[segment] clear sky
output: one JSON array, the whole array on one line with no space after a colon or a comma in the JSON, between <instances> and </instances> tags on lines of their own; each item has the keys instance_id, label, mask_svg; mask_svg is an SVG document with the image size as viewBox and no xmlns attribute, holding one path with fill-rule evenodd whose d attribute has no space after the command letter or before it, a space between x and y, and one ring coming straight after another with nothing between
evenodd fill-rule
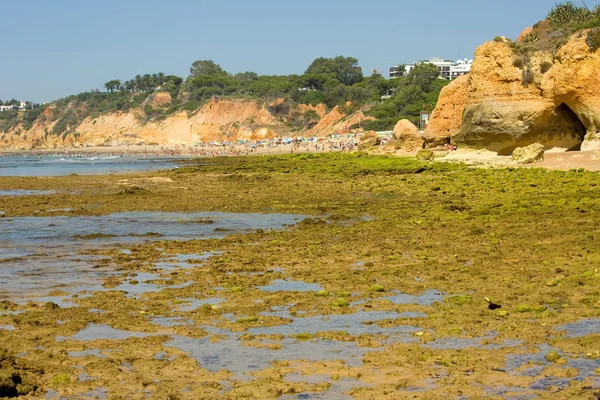
<instances>
[{"instance_id":1,"label":"clear sky","mask_svg":"<svg viewBox=\"0 0 600 400\"><path fill-rule=\"evenodd\" d=\"M301 74L315 58L341 55L357 57L365 75L370 75L372 69L380 69L385 77L390 66L436 56L449 59L472 57L476 46L500 34L515 39L523 28L543 18L557 0L369 0L118 0L0 0L0 100L13 98L43 102L103 86L104 82L113 79L127 80L138 74L162 72L187 77L192 61L211 59L231 73L253 71L262 74Z\"/></svg>"}]
</instances>

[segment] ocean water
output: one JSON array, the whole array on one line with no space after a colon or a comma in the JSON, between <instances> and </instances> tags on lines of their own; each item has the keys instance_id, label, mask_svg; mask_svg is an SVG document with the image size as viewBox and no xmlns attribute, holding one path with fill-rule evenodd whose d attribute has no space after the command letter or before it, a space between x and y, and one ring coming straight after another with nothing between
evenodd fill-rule
<instances>
[{"instance_id":1,"label":"ocean water","mask_svg":"<svg viewBox=\"0 0 600 400\"><path fill-rule=\"evenodd\" d=\"M64 176L72 174L85 175L118 174L173 169L177 167L174 161L183 157L151 156L146 157L140 156L98 155L85 154L80 156L56 155L0 155L0 176Z\"/></svg>"}]
</instances>

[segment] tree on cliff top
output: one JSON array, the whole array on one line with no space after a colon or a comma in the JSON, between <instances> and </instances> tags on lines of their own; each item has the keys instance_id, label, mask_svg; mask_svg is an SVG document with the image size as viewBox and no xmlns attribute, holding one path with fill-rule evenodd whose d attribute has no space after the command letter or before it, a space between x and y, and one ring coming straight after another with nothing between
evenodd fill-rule
<instances>
[{"instance_id":1,"label":"tree on cliff top","mask_svg":"<svg viewBox=\"0 0 600 400\"><path fill-rule=\"evenodd\" d=\"M198 60L193 63L190 69L190 77L193 78L203 75L216 76L224 76L229 74L221 68L222 67L211 60Z\"/></svg>"},{"instance_id":2,"label":"tree on cliff top","mask_svg":"<svg viewBox=\"0 0 600 400\"><path fill-rule=\"evenodd\" d=\"M356 58L350 57L339 56L334 58L325 58L321 57L314 60L305 72L305 76L316 75L324 75L329 76L330 79L334 78L346 85L351 86L363 80L362 68L358 66L358 61Z\"/></svg>"},{"instance_id":3,"label":"tree on cliff top","mask_svg":"<svg viewBox=\"0 0 600 400\"><path fill-rule=\"evenodd\" d=\"M110 80L104 84L104 86L107 90L108 91L112 93L113 91L118 90L120 89L121 85L121 81L119 80Z\"/></svg>"}]
</instances>

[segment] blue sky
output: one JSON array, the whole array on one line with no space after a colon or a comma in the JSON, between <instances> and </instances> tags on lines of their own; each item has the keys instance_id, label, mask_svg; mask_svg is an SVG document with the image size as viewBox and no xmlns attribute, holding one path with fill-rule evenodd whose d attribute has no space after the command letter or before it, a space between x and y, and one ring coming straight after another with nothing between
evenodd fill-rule
<instances>
[{"instance_id":1,"label":"blue sky","mask_svg":"<svg viewBox=\"0 0 600 400\"><path fill-rule=\"evenodd\" d=\"M110 79L128 79L137 74L161 72L187 77L191 62L210 58L232 73L254 71L260 74L301 74L316 57L356 56L366 76L374 69L382 70L386 77L389 66L437 56L451 59L471 57L478 45L499 35L515 38L523 28L543 18L557 0L443 0L303 0L299 1L279 0L194 0L98 0L43 0L15 1L3 0L0 9L0 100L13 98L43 102L103 86Z\"/></svg>"}]
</instances>

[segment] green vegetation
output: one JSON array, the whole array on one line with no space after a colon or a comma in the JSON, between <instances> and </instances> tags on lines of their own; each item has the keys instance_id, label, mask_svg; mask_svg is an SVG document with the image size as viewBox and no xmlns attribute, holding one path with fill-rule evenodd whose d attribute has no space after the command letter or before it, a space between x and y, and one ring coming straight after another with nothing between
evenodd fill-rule
<instances>
[{"instance_id":1,"label":"green vegetation","mask_svg":"<svg viewBox=\"0 0 600 400\"><path fill-rule=\"evenodd\" d=\"M515 54L513 65L522 70L522 85L527 86L535 83L535 70L537 66L532 65L531 60L534 53L541 51L555 53L566 43L572 34L582 30L592 28L587 34L586 41L591 51L597 51L600 47L600 5L590 9L576 6L573 2L569 1L555 5L547 15L545 19L533 25L533 30L523 38L520 43L506 41L512 48ZM549 71L553 64L549 61L542 61L539 66L539 71L543 74ZM505 42L504 38L496 37L495 42ZM555 57L554 62L560 62L559 57Z\"/></svg>"},{"instance_id":2,"label":"green vegetation","mask_svg":"<svg viewBox=\"0 0 600 400\"><path fill-rule=\"evenodd\" d=\"M554 27L559 28L566 28L573 31L594 27L600 25L600 5L597 5L594 9L590 10L587 6L583 7L578 7L570 1L558 4L551 9L546 18L551 21Z\"/></svg>"},{"instance_id":3,"label":"green vegetation","mask_svg":"<svg viewBox=\"0 0 600 400\"><path fill-rule=\"evenodd\" d=\"M332 306L337 307L348 307L350 304L348 300L344 298L340 297L341 298L337 298L332 302Z\"/></svg>"},{"instance_id":4,"label":"green vegetation","mask_svg":"<svg viewBox=\"0 0 600 400\"><path fill-rule=\"evenodd\" d=\"M62 373L63 374L58 374L53 377L52 380L52 384L55 385L67 385L71 383L70 375L66 374Z\"/></svg>"},{"instance_id":5,"label":"green vegetation","mask_svg":"<svg viewBox=\"0 0 600 400\"><path fill-rule=\"evenodd\" d=\"M128 80L111 79L104 84L105 92L97 90L63 98L50 105L36 106L29 112L9 111L0 116L0 131L7 132L23 124L23 129L28 130L37 121L57 122L46 135L66 135L75 132L75 128L86 118L96 119L102 114L141 108L139 118L143 122L153 119L160 120L177 111L194 112L213 97L255 99L262 103L293 131L310 128L317 124L320 118L314 110L300 112L298 104L316 105L323 104L330 109L339 105L341 111L348 114L360 109L370 109L369 115L376 121L364 121L364 129L378 130L391 129L400 118L416 118L423 109L434 109L440 90L449 82L438 78L437 68L428 64L418 65L408 76L389 80L378 74L365 78L356 58L339 56L332 58L316 58L302 75L267 76L251 72L230 74L212 60L200 60L193 63L187 78L161 73L138 75ZM170 93L171 103L161 107L151 106L152 95L157 92ZM41 116L45 108L52 111Z\"/></svg>"},{"instance_id":6,"label":"green vegetation","mask_svg":"<svg viewBox=\"0 0 600 400\"><path fill-rule=\"evenodd\" d=\"M419 118L421 110L433 110L437 102L440 92L450 81L438 78L439 73L436 67L432 64L418 64L410 72L407 76L394 79L390 81L394 86L390 90L392 96L381 103L376 105L366 113L376 118L376 121L365 121L362 126L367 130L387 130L392 129L396 122L400 119L408 119Z\"/></svg>"}]
</instances>

